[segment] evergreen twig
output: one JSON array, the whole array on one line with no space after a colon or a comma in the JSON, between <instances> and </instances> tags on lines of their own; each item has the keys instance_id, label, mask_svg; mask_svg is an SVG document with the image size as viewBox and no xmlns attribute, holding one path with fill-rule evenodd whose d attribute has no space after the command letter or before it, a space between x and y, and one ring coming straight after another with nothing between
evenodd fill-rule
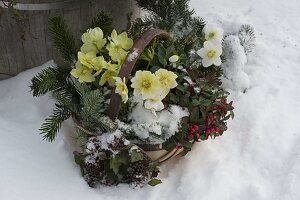
<instances>
[{"instance_id":1,"label":"evergreen twig","mask_svg":"<svg viewBox=\"0 0 300 200\"><path fill-rule=\"evenodd\" d=\"M94 18L93 19L89 27L91 28L100 27L103 32L105 37L109 36L111 33L113 29L112 25L113 21L114 20L103 11L102 11Z\"/></svg>"},{"instance_id":2,"label":"evergreen twig","mask_svg":"<svg viewBox=\"0 0 300 200\"><path fill-rule=\"evenodd\" d=\"M76 48L75 41L74 37L69 30L63 18L59 16L60 17L56 17L50 18L49 23L49 31L54 43L54 45L60 52L62 56L66 61L71 63L73 62L75 58L77 53Z\"/></svg>"},{"instance_id":3,"label":"evergreen twig","mask_svg":"<svg viewBox=\"0 0 300 200\"><path fill-rule=\"evenodd\" d=\"M51 142L54 141L60 128L63 121L67 120L71 116L71 112L65 106L58 104L56 104L56 108L54 110L52 115L47 118L46 118L44 122L39 130L41 131L40 134L45 135L42 137L46 140Z\"/></svg>"},{"instance_id":4,"label":"evergreen twig","mask_svg":"<svg viewBox=\"0 0 300 200\"><path fill-rule=\"evenodd\" d=\"M251 53L255 45L255 38L256 40L254 28L251 25L245 24L241 26L239 32L239 37L241 45L243 46L246 54L247 54Z\"/></svg>"}]
</instances>

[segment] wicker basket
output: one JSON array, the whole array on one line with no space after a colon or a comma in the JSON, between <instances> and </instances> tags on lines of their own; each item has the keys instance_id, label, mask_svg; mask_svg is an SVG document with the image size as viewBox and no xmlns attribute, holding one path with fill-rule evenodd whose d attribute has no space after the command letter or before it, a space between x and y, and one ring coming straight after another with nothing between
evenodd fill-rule
<instances>
[{"instance_id":1,"label":"wicker basket","mask_svg":"<svg viewBox=\"0 0 300 200\"><path fill-rule=\"evenodd\" d=\"M140 55L151 41L156 37L159 37L163 39L169 39L170 35L166 32L161 30L152 28L147 31L139 38L135 41L133 46L129 52L128 55L134 52L139 54L134 60L130 59L126 59L120 70L118 75L121 79L125 78L127 82L134 66ZM143 144L135 144L138 146L154 161L161 163L166 161L174 157L183 152L183 148L179 148L175 147L175 148L169 151L164 150L161 143L157 145ZM108 111L108 115L113 122L118 116L120 110L121 102L122 102L121 97L114 91L112 92ZM91 136L96 136L98 135L85 129L75 117L72 118L75 124L75 127L79 129L85 133Z\"/></svg>"}]
</instances>

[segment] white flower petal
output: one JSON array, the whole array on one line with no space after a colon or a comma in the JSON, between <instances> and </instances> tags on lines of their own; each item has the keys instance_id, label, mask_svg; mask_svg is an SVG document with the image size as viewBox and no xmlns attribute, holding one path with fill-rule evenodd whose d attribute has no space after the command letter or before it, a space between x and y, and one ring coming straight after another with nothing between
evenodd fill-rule
<instances>
[{"instance_id":1,"label":"white flower petal","mask_svg":"<svg viewBox=\"0 0 300 200\"><path fill-rule=\"evenodd\" d=\"M212 65L213 63L211 59L203 59L202 61L203 67L208 67Z\"/></svg>"},{"instance_id":2,"label":"white flower petal","mask_svg":"<svg viewBox=\"0 0 300 200\"><path fill-rule=\"evenodd\" d=\"M221 59L219 56L218 58L216 58L213 62L214 65L219 66L222 64Z\"/></svg>"}]
</instances>

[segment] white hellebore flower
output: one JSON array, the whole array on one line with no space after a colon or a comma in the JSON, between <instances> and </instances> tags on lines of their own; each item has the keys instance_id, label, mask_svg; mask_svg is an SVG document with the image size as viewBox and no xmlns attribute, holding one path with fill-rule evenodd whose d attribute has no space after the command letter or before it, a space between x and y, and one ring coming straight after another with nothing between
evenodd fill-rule
<instances>
[{"instance_id":1,"label":"white hellebore flower","mask_svg":"<svg viewBox=\"0 0 300 200\"><path fill-rule=\"evenodd\" d=\"M213 43L220 44L222 42L224 30L220 28L210 25L206 25L204 28L205 38L207 41L215 42Z\"/></svg>"},{"instance_id":2,"label":"white hellebore flower","mask_svg":"<svg viewBox=\"0 0 300 200\"><path fill-rule=\"evenodd\" d=\"M149 99L145 101L144 107L149 110L151 110L151 112L155 115L157 114L154 112L159 111L160 111L164 109L164 104L162 102L162 98L158 97L154 97L156 98Z\"/></svg>"},{"instance_id":3,"label":"white hellebore flower","mask_svg":"<svg viewBox=\"0 0 300 200\"><path fill-rule=\"evenodd\" d=\"M175 63L179 60L179 56L178 55L174 55L170 57L169 60L171 63Z\"/></svg>"},{"instance_id":4,"label":"white hellebore flower","mask_svg":"<svg viewBox=\"0 0 300 200\"><path fill-rule=\"evenodd\" d=\"M204 67L208 67L212 65L220 66L221 64L221 59L220 57L222 53L222 47L219 43L219 45L213 43L209 41L205 41L207 42L204 42L204 47L197 51L197 53L202 59L202 63Z\"/></svg>"}]
</instances>

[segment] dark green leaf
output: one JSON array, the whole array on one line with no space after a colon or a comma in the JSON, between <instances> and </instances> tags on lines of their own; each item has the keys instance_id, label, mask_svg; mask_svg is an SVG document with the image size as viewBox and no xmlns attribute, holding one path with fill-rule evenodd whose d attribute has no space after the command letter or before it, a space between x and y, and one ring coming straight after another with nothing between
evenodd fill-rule
<instances>
[{"instance_id":1,"label":"dark green leaf","mask_svg":"<svg viewBox=\"0 0 300 200\"><path fill-rule=\"evenodd\" d=\"M148 184L153 187L157 185L162 183L162 181L158 179L153 179L149 181Z\"/></svg>"}]
</instances>

